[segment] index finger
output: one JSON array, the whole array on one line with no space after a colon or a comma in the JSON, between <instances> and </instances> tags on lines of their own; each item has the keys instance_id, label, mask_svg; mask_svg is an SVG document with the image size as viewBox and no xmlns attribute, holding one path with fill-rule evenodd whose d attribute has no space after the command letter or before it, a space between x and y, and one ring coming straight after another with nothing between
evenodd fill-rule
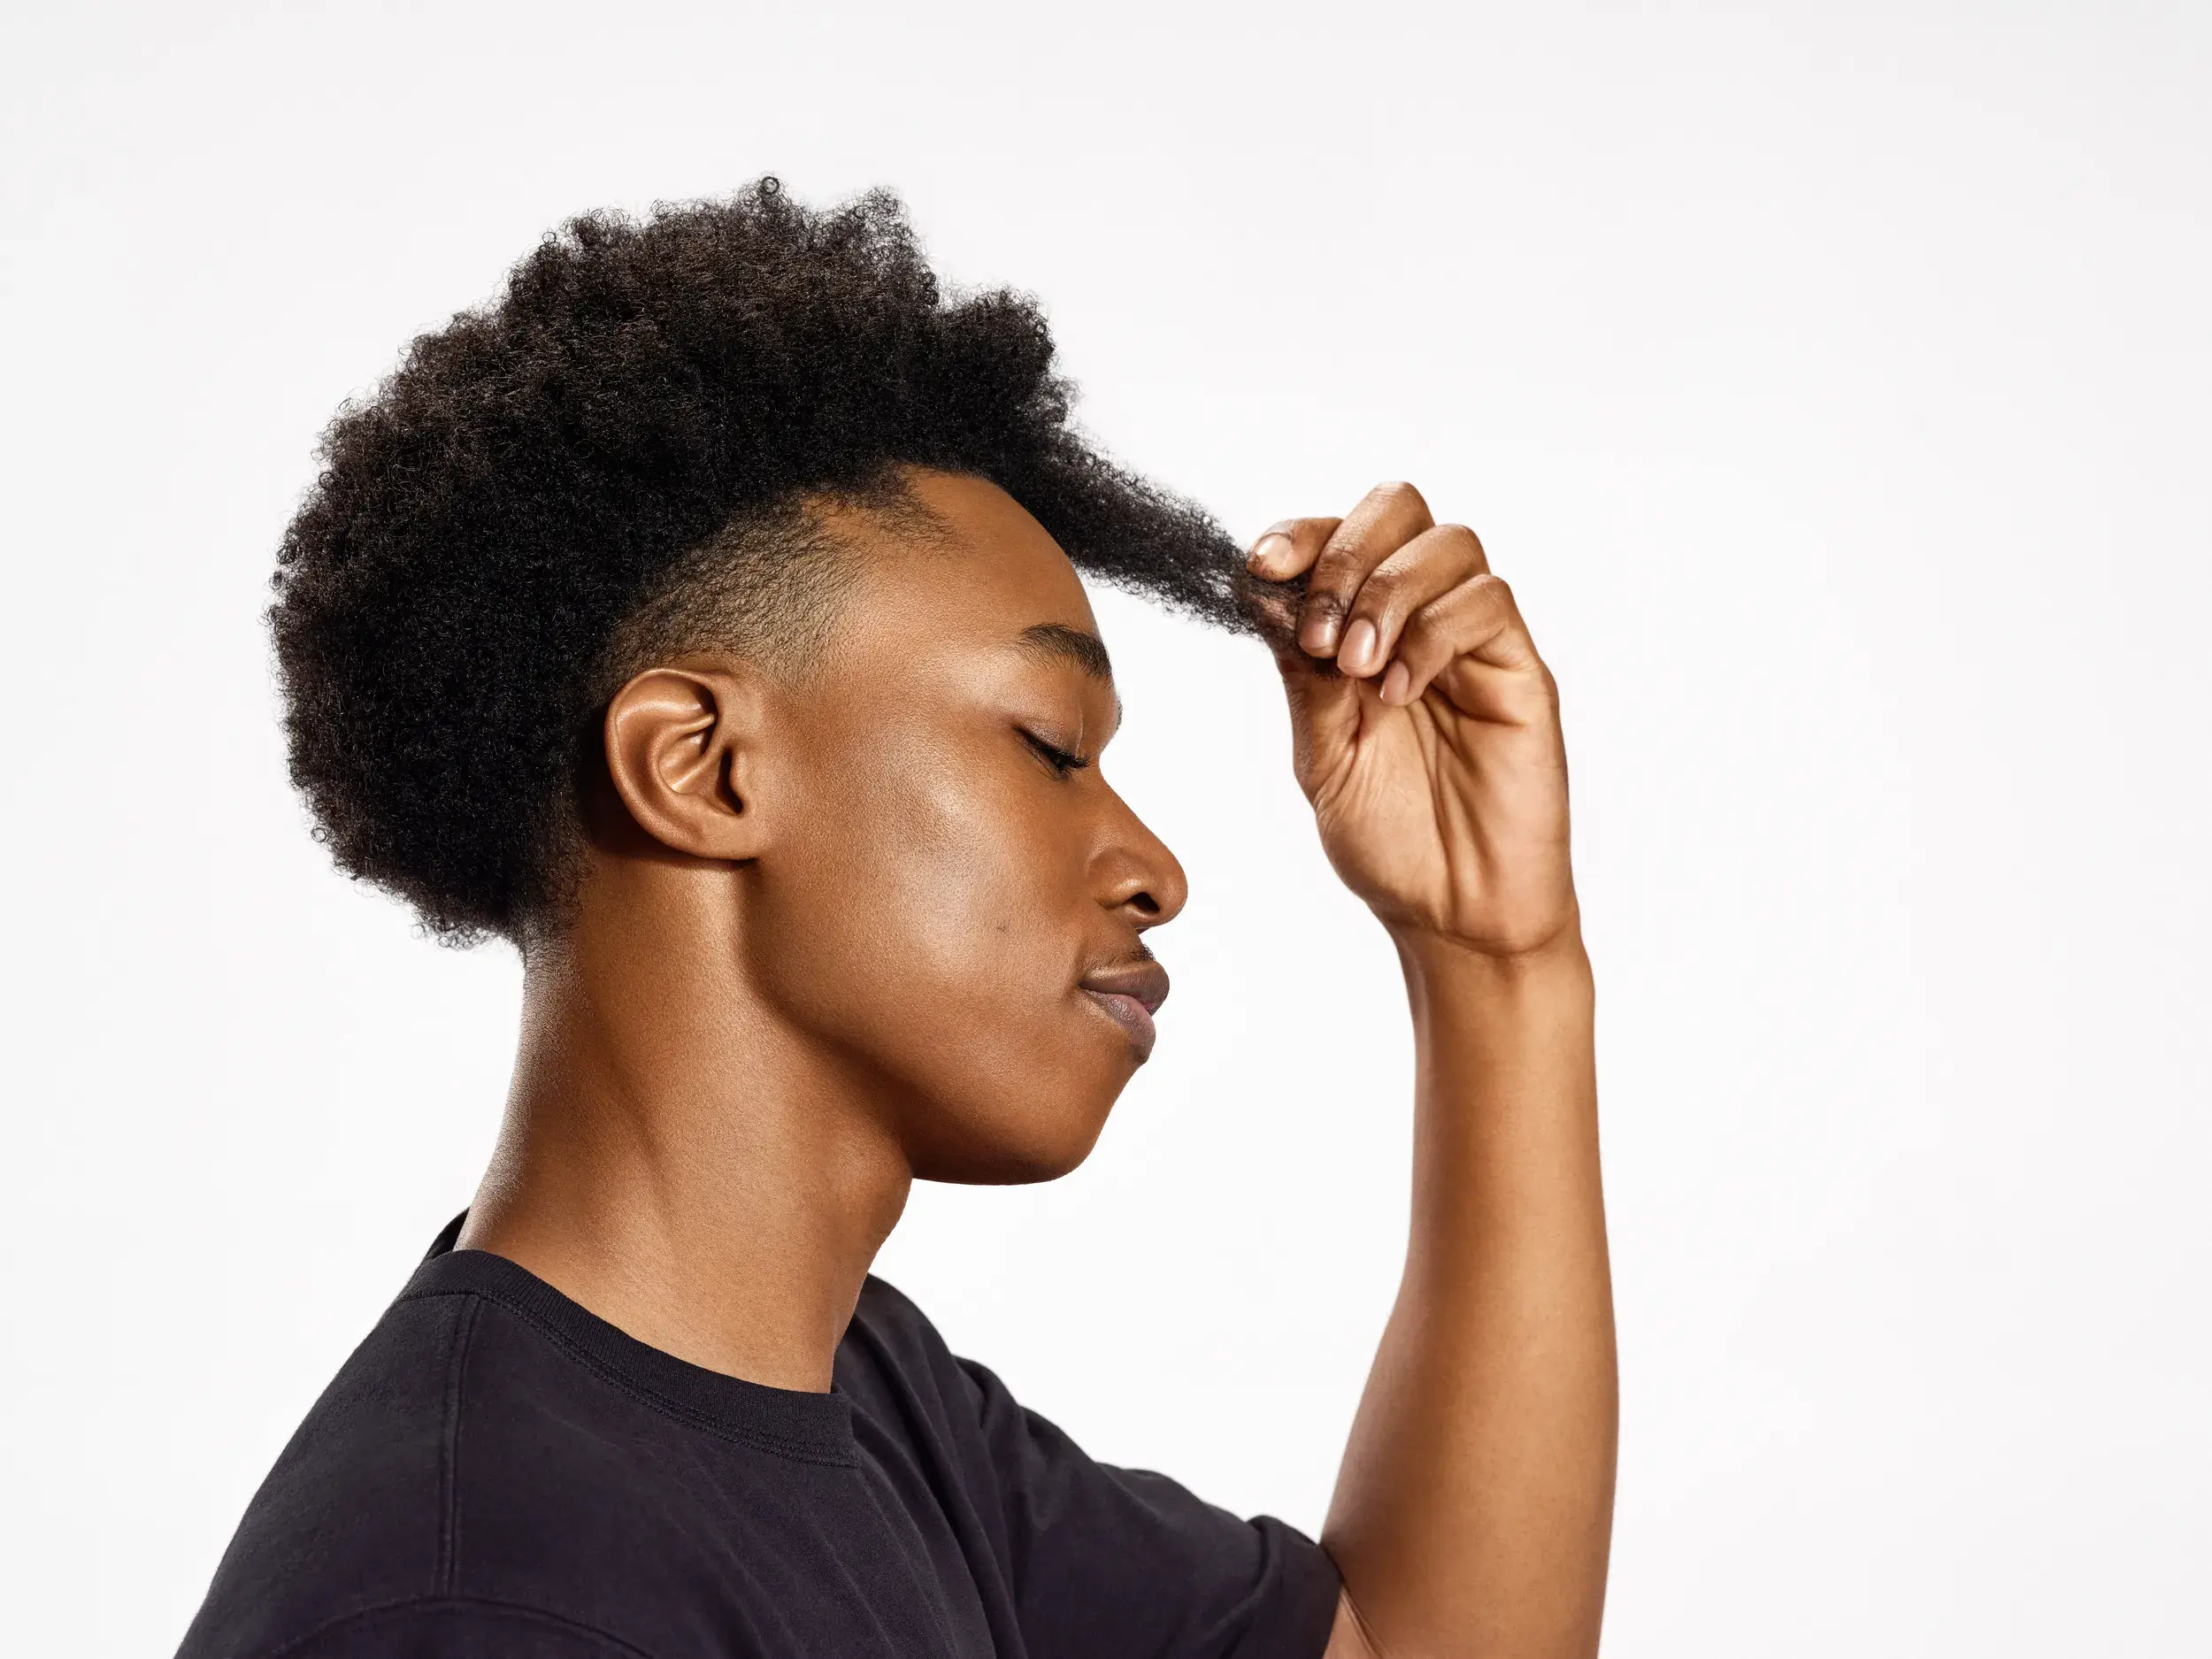
<instances>
[{"instance_id":1,"label":"index finger","mask_svg":"<svg viewBox=\"0 0 2212 1659\"><path fill-rule=\"evenodd\" d=\"M1314 657L1332 657L1337 651L1347 615L1360 588L1377 565L1435 524L1425 500L1411 484L1400 481L1379 485L1371 490L1328 536L1314 563L1301 616L1298 636L1301 646Z\"/></svg>"}]
</instances>

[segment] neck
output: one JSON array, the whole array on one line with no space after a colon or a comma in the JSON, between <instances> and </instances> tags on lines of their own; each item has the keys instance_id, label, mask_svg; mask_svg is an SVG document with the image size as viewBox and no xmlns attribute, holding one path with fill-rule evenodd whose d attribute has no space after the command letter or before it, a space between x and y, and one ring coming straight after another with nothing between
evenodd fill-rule
<instances>
[{"instance_id":1,"label":"neck","mask_svg":"<svg viewBox=\"0 0 2212 1659\"><path fill-rule=\"evenodd\" d=\"M865 1082L766 1007L747 981L724 918L732 906L695 902L697 894L656 892L645 889L587 905L560 941L529 952L518 1058L499 1144L457 1244L507 1256L633 1337L691 1363L772 1387L826 1391L833 1358L872 1259L902 1210L912 1177L904 1155L872 1107Z\"/></svg>"}]
</instances>

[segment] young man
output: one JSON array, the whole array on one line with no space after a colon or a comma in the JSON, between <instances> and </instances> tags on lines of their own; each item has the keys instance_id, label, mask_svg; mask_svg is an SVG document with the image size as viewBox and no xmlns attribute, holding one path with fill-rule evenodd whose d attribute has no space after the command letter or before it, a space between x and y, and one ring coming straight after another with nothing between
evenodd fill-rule
<instances>
[{"instance_id":1,"label":"young man","mask_svg":"<svg viewBox=\"0 0 2212 1659\"><path fill-rule=\"evenodd\" d=\"M192 1659L398 1655L1586 1655L1597 1644L1609 1527L1617 1399L1592 1061L1592 985L1569 867L1566 780L1553 683L1476 539L1393 484L1338 518L1286 519L1242 557L1198 511L1111 468L1074 436L1039 315L1004 293L946 303L889 197L811 213L765 181L729 202L575 223L518 267L500 303L419 340L390 382L334 425L320 480L287 535L273 616L296 776L342 867L405 896L442 935L508 937L526 961L524 1029L501 1143L480 1189L305 1421L251 1506L182 1649ZM1078 568L1269 641L1288 691L1299 777L1334 867L1391 933L1405 971L1417 1048L1413 1226L1406 1268L1319 1545L1271 1517L1240 1520L1158 1475L1100 1466L941 1340L917 1308L868 1272L914 1181L1048 1180L1079 1164L1152 1041L1167 978L1144 940L1184 904L1183 872L1100 775L1118 703Z\"/></svg>"}]
</instances>

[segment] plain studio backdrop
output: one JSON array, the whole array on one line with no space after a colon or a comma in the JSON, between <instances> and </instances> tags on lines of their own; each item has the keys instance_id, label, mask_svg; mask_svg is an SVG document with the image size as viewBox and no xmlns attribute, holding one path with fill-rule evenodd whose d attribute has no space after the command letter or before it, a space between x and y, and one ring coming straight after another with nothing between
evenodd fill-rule
<instances>
[{"instance_id":1,"label":"plain studio backdrop","mask_svg":"<svg viewBox=\"0 0 2212 1659\"><path fill-rule=\"evenodd\" d=\"M4 1502L7 1645L21 1654L157 1655L176 1643L248 1496L306 1408L472 1187L501 1110L518 993L512 952L439 949L393 903L332 873L287 785L261 617L273 554L327 419L571 213L723 193L769 171L810 202L895 186L948 278L1041 295L1099 440L1248 535L1402 475L1484 535L1563 682L1587 931L1600 977L1601 1091L1624 1391L1610 1655L2202 1655L2212 1650L2212 1338L2208 1337L2207 764L2212 16L2202 6L1152 8L205 4L12 7L0 45L7 803ZM1220 1503L1317 1529L1402 1252L1409 1143L1409 1029L1391 952L1320 858L1265 653L1102 594L1098 602L1129 711L1108 773L1182 856L1194 896L1156 942L1176 978L1160 1046L1081 1171L1037 1190L920 1189L880 1268L1101 1458L1164 1469Z\"/></svg>"}]
</instances>

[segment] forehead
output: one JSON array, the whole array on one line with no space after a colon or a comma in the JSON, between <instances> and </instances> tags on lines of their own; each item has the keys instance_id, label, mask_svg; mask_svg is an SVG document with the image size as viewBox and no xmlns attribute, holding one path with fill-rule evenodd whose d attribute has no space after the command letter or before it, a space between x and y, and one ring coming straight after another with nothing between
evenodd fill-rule
<instances>
[{"instance_id":1,"label":"forehead","mask_svg":"<svg viewBox=\"0 0 2212 1659\"><path fill-rule=\"evenodd\" d=\"M1082 583L1064 551L1039 523L1006 492L985 480L917 469L907 474L912 492L927 513L923 523L855 510L831 513L838 536L862 551L857 581L846 603L841 631L856 648L890 644L910 652L962 643L1002 648L1043 627L1096 634L1096 623Z\"/></svg>"}]
</instances>

